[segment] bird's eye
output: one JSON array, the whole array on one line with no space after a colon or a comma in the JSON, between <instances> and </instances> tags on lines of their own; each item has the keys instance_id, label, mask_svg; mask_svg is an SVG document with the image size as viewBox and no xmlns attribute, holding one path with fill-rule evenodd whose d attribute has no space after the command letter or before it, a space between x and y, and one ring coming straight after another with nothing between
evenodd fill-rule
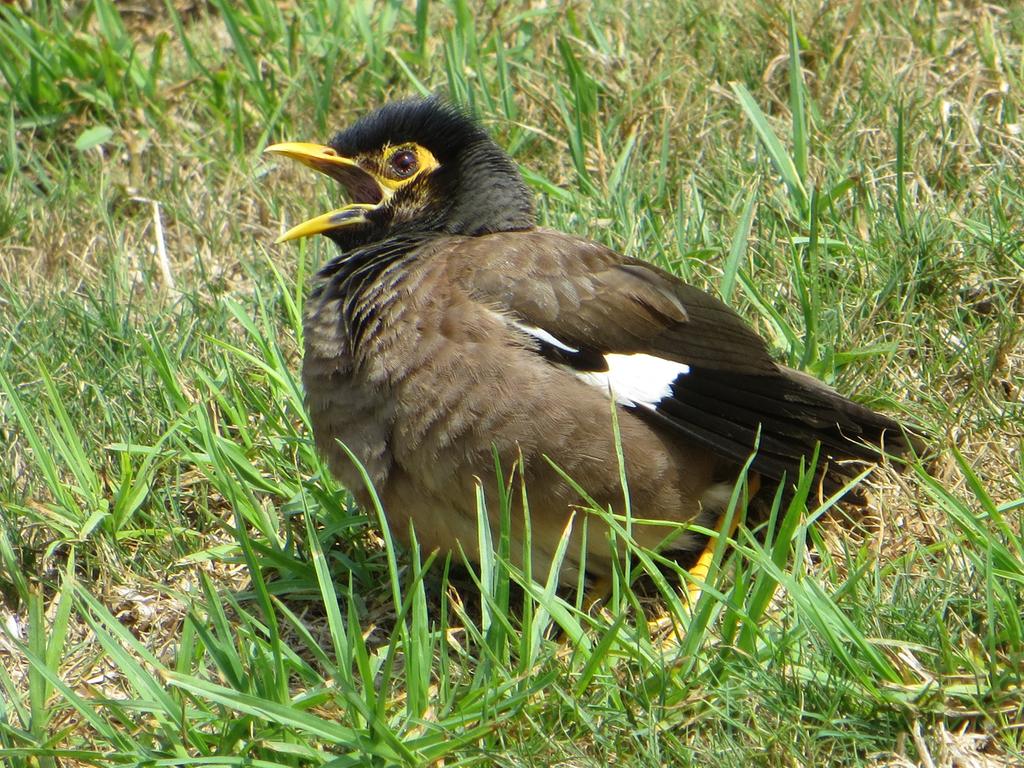
<instances>
[{"instance_id":1,"label":"bird's eye","mask_svg":"<svg viewBox=\"0 0 1024 768\"><path fill-rule=\"evenodd\" d=\"M391 169L398 178L407 178L417 171L419 166L419 161L415 152L409 149L399 149L391 155L389 162Z\"/></svg>"}]
</instances>

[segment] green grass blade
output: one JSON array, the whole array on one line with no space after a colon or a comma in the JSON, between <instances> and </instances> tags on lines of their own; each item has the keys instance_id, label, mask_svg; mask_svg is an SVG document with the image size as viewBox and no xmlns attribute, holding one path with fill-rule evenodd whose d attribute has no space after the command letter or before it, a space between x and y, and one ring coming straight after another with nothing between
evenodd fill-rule
<instances>
[{"instance_id":1,"label":"green grass blade","mask_svg":"<svg viewBox=\"0 0 1024 768\"><path fill-rule=\"evenodd\" d=\"M732 88L743 110L765 148L773 165L790 192L790 197L801 216L807 211L809 200L807 192L793 160L783 147L781 142L772 128L767 118L745 86L740 83L731 83Z\"/></svg>"}]
</instances>

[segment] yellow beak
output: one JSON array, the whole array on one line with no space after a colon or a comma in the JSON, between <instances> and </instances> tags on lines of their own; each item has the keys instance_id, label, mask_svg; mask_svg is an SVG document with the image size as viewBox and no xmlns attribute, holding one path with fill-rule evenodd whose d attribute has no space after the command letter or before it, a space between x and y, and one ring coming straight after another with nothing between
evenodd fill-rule
<instances>
[{"instance_id":1,"label":"yellow beak","mask_svg":"<svg viewBox=\"0 0 1024 768\"><path fill-rule=\"evenodd\" d=\"M387 190L379 184L374 175L362 168L355 160L341 156L331 147L311 143L287 142L268 146L263 152L284 156L297 161L340 182L346 189L353 199L353 203L307 220L293 227L276 239L278 243L325 232L367 221L366 213L376 208L387 195Z\"/></svg>"}]
</instances>

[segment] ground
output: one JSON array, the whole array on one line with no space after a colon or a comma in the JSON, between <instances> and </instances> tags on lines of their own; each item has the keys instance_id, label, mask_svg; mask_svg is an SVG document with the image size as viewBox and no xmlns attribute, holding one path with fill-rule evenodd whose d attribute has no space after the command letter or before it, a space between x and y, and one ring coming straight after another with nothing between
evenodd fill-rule
<instances>
[{"instance_id":1,"label":"ground","mask_svg":"<svg viewBox=\"0 0 1024 768\"><path fill-rule=\"evenodd\" d=\"M1024 242L1023 9L1019 4L744 2L415 3L128 3L94 0L62 6L17 2L0 5L0 460L0 754L11 765L235 764L243 756L266 765L702 765L1006 766L1022 764L1024 426ZM622 574L604 610L581 611L582 598L522 582L500 557L450 580L442 562L392 546L375 510L357 510L314 453L298 380L303 289L330 244L272 245L283 228L338 201L330 182L260 155L272 140L321 140L385 99L438 91L471 108L525 171L543 222L651 260L727 300L768 339L777 358L927 432L930 452L900 474L888 466L872 475L873 500L862 516L809 500L782 510L768 540L742 529L701 604L689 611L643 552L628 564L642 590Z\"/></svg>"}]
</instances>

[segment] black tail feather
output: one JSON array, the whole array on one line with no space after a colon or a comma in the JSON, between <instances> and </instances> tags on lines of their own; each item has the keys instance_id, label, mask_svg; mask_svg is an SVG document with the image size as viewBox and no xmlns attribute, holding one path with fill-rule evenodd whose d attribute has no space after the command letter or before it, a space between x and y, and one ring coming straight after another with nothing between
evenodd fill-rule
<instances>
[{"instance_id":1,"label":"black tail feather","mask_svg":"<svg viewBox=\"0 0 1024 768\"><path fill-rule=\"evenodd\" d=\"M836 493L860 471L856 462L877 462L885 456L900 457L921 449L920 438L904 429L896 420L847 399L817 381L798 372L780 367L776 374L752 375L696 368L676 380L670 397L661 400L653 411L638 405L631 410L642 412L720 454L743 463L758 446L751 468L770 481L795 483L802 466L810 463L817 445L821 446L816 474L825 494ZM847 501L861 501L859 493L848 494Z\"/></svg>"}]
</instances>

